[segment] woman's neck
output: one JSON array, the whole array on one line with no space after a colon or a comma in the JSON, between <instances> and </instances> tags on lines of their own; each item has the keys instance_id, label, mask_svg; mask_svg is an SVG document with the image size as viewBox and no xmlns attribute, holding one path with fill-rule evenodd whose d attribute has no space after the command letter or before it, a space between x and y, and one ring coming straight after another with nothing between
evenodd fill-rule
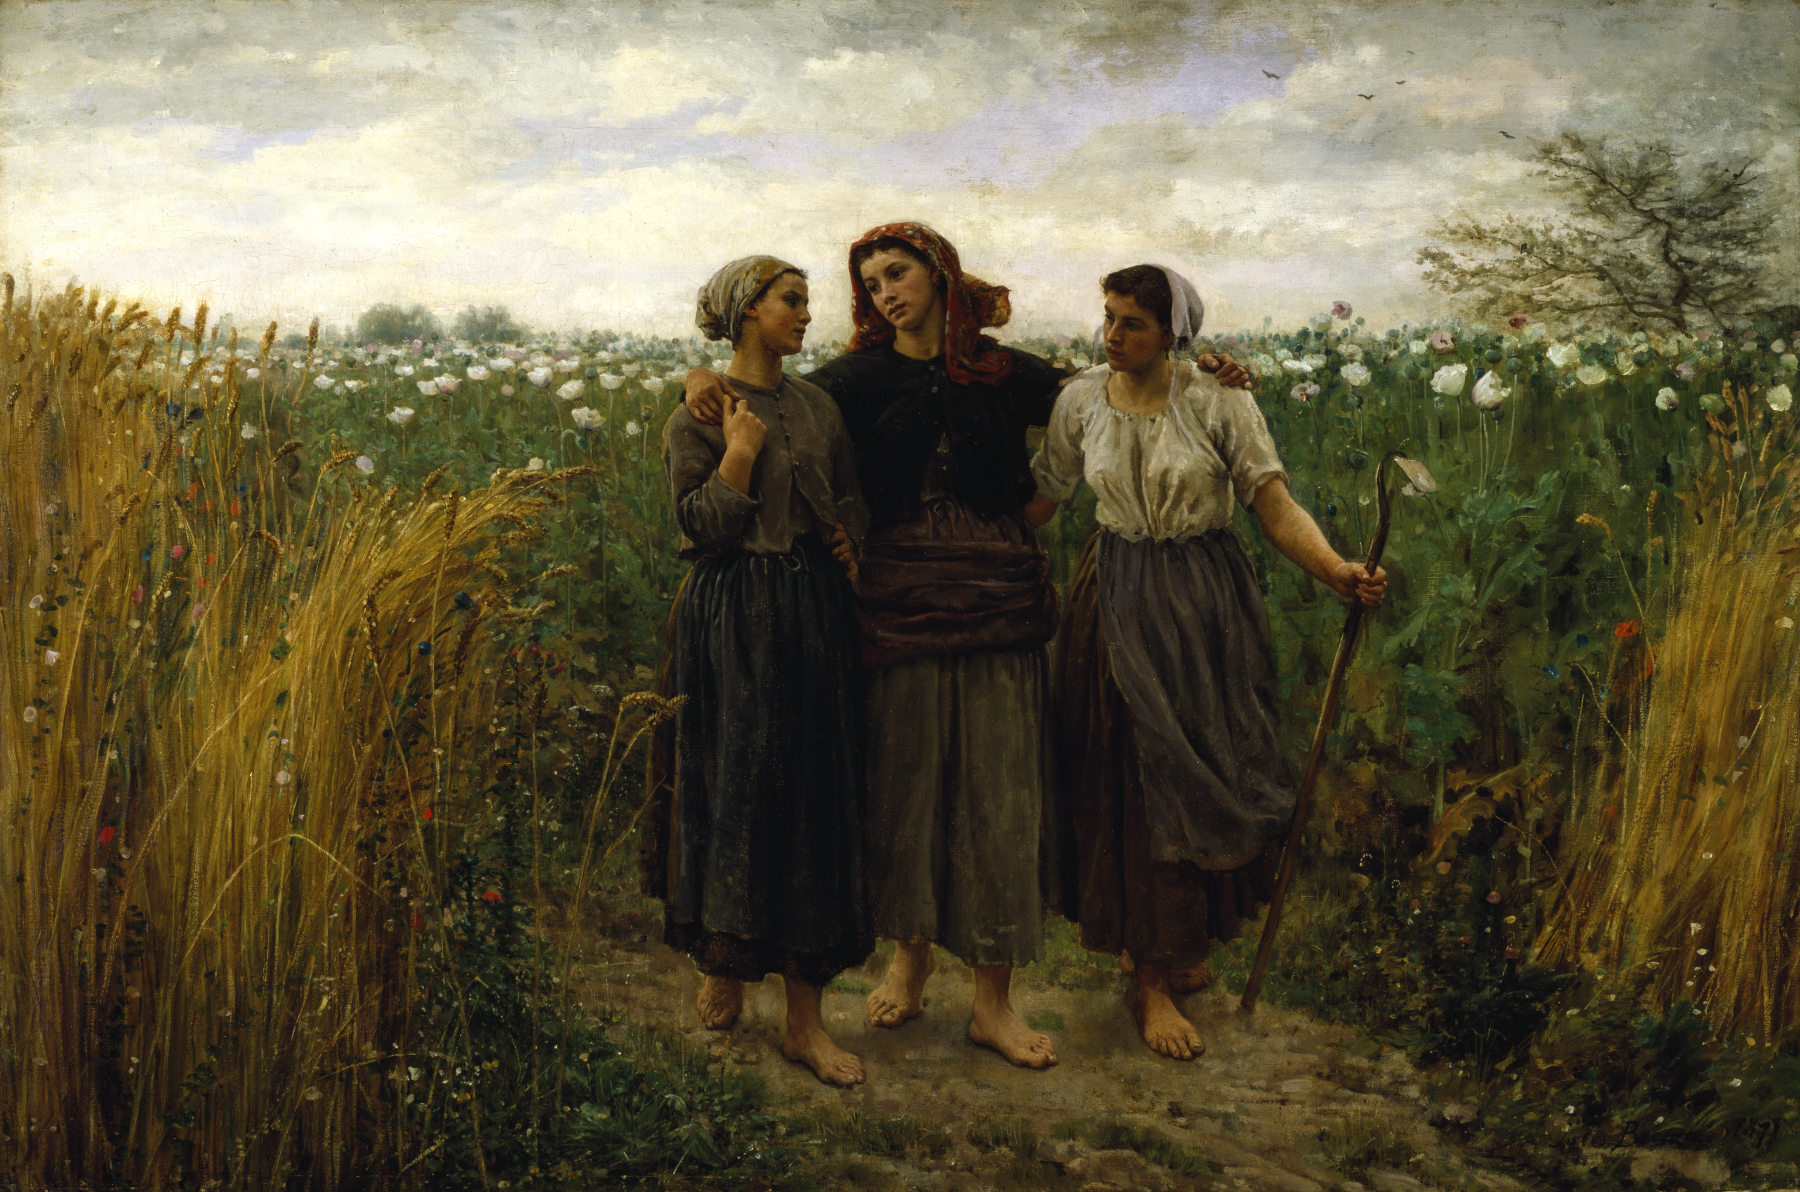
<instances>
[{"instance_id":1,"label":"woman's neck","mask_svg":"<svg viewBox=\"0 0 1800 1192\"><path fill-rule=\"evenodd\" d=\"M1114 371L1108 381L1107 392L1108 399L1115 407L1137 413L1153 413L1167 405L1175 361L1165 355L1142 371Z\"/></svg>"},{"instance_id":2,"label":"woman's neck","mask_svg":"<svg viewBox=\"0 0 1800 1192\"><path fill-rule=\"evenodd\" d=\"M942 319L929 321L926 328L911 332L896 329L894 348L901 355L920 360L930 360L944 354L947 337L947 316Z\"/></svg>"},{"instance_id":3,"label":"woman's neck","mask_svg":"<svg viewBox=\"0 0 1800 1192\"><path fill-rule=\"evenodd\" d=\"M735 346L733 357L725 371L725 376L760 388L773 389L778 388L782 374L782 355L765 347L760 343L751 343L747 338Z\"/></svg>"}]
</instances>

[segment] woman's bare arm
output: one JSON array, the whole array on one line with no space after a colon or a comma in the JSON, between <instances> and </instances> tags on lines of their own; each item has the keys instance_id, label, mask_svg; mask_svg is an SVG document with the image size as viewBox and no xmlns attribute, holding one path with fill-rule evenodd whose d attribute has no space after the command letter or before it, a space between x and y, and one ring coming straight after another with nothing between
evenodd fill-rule
<instances>
[{"instance_id":1,"label":"woman's bare arm","mask_svg":"<svg viewBox=\"0 0 1800 1192\"><path fill-rule=\"evenodd\" d=\"M1326 584L1344 598L1358 598L1367 607L1377 607L1385 596L1386 572L1380 567L1372 578L1363 563L1347 562L1333 549L1309 514L1292 499L1285 477L1275 476L1260 487L1252 501L1251 508L1265 537L1282 553L1315 578Z\"/></svg>"}]
</instances>

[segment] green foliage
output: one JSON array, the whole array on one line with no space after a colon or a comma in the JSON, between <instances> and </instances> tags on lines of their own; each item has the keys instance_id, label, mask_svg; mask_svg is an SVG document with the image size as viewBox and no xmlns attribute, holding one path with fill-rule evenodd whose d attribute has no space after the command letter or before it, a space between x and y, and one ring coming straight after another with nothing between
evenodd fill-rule
<instances>
[{"instance_id":1,"label":"green foliage","mask_svg":"<svg viewBox=\"0 0 1800 1192\"><path fill-rule=\"evenodd\" d=\"M356 326L356 338L363 343L398 344L418 339L433 339L442 335L442 326L434 315L422 303L404 307L397 303L379 303L364 311L358 318Z\"/></svg>"},{"instance_id":2,"label":"green foliage","mask_svg":"<svg viewBox=\"0 0 1800 1192\"><path fill-rule=\"evenodd\" d=\"M452 326L452 333L459 339L473 344L494 343L517 343L526 337L526 331L504 306L492 305L478 306L471 304L457 315Z\"/></svg>"}]
</instances>

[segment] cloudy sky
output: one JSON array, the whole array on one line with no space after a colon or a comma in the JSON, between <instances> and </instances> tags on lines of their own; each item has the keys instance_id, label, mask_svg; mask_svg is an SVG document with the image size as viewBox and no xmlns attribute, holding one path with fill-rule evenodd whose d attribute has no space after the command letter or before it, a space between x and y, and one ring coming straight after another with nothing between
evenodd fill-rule
<instances>
[{"instance_id":1,"label":"cloudy sky","mask_svg":"<svg viewBox=\"0 0 1800 1192\"><path fill-rule=\"evenodd\" d=\"M40 286L76 279L161 305L204 300L241 321L345 323L375 300L422 301L446 317L467 303L503 303L537 326L690 333L693 289L723 261L770 250L815 271L816 332L846 331L845 247L871 224L920 217L952 237L969 269L1014 288L1015 331L1073 330L1092 323L1100 273L1146 259L1186 268L1212 300L1215 328L1293 322L1345 298L1379 325L1444 309L1418 282L1413 254L1436 217L1530 205L1529 145L1562 130L1675 138L1699 156L1760 154L1771 187L1794 187L1800 7L1787 2L1189 3L1179 0L677 0L669 3L247 2L0 2L0 262Z\"/></svg>"}]
</instances>

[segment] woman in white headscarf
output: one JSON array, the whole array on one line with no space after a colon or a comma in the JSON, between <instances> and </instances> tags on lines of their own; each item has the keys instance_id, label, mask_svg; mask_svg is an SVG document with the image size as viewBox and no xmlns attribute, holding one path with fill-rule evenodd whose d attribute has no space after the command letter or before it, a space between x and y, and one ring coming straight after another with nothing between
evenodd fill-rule
<instances>
[{"instance_id":1,"label":"woman in white headscarf","mask_svg":"<svg viewBox=\"0 0 1800 1192\"><path fill-rule=\"evenodd\" d=\"M1248 391L1227 388L1179 356L1202 324L1204 305L1191 283L1170 269L1140 264L1103 278L1105 320L1097 337L1107 360L1071 382L1059 399L1033 467L1039 491L1025 512L1040 526L1084 479L1097 493L1097 526L1077 560L1061 630L1056 689L1078 862L1080 941L1089 950L1128 957L1135 975L1139 1024L1147 1045L1170 1058L1192 1059L1205 1049L1201 1037L1171 999L1208 981L1202 962L1212 941L1232 938L1272 891L1274 866L1293 814L1296 794L1281 748L1266 611L1252 565L1230 526L1234 499L1253 513L1264 536L1286 556L1344 597L1379 604L1386 576L1342 559L1289 494L1286 475L1260 410Z\"/></svg>"}]
</instances>

